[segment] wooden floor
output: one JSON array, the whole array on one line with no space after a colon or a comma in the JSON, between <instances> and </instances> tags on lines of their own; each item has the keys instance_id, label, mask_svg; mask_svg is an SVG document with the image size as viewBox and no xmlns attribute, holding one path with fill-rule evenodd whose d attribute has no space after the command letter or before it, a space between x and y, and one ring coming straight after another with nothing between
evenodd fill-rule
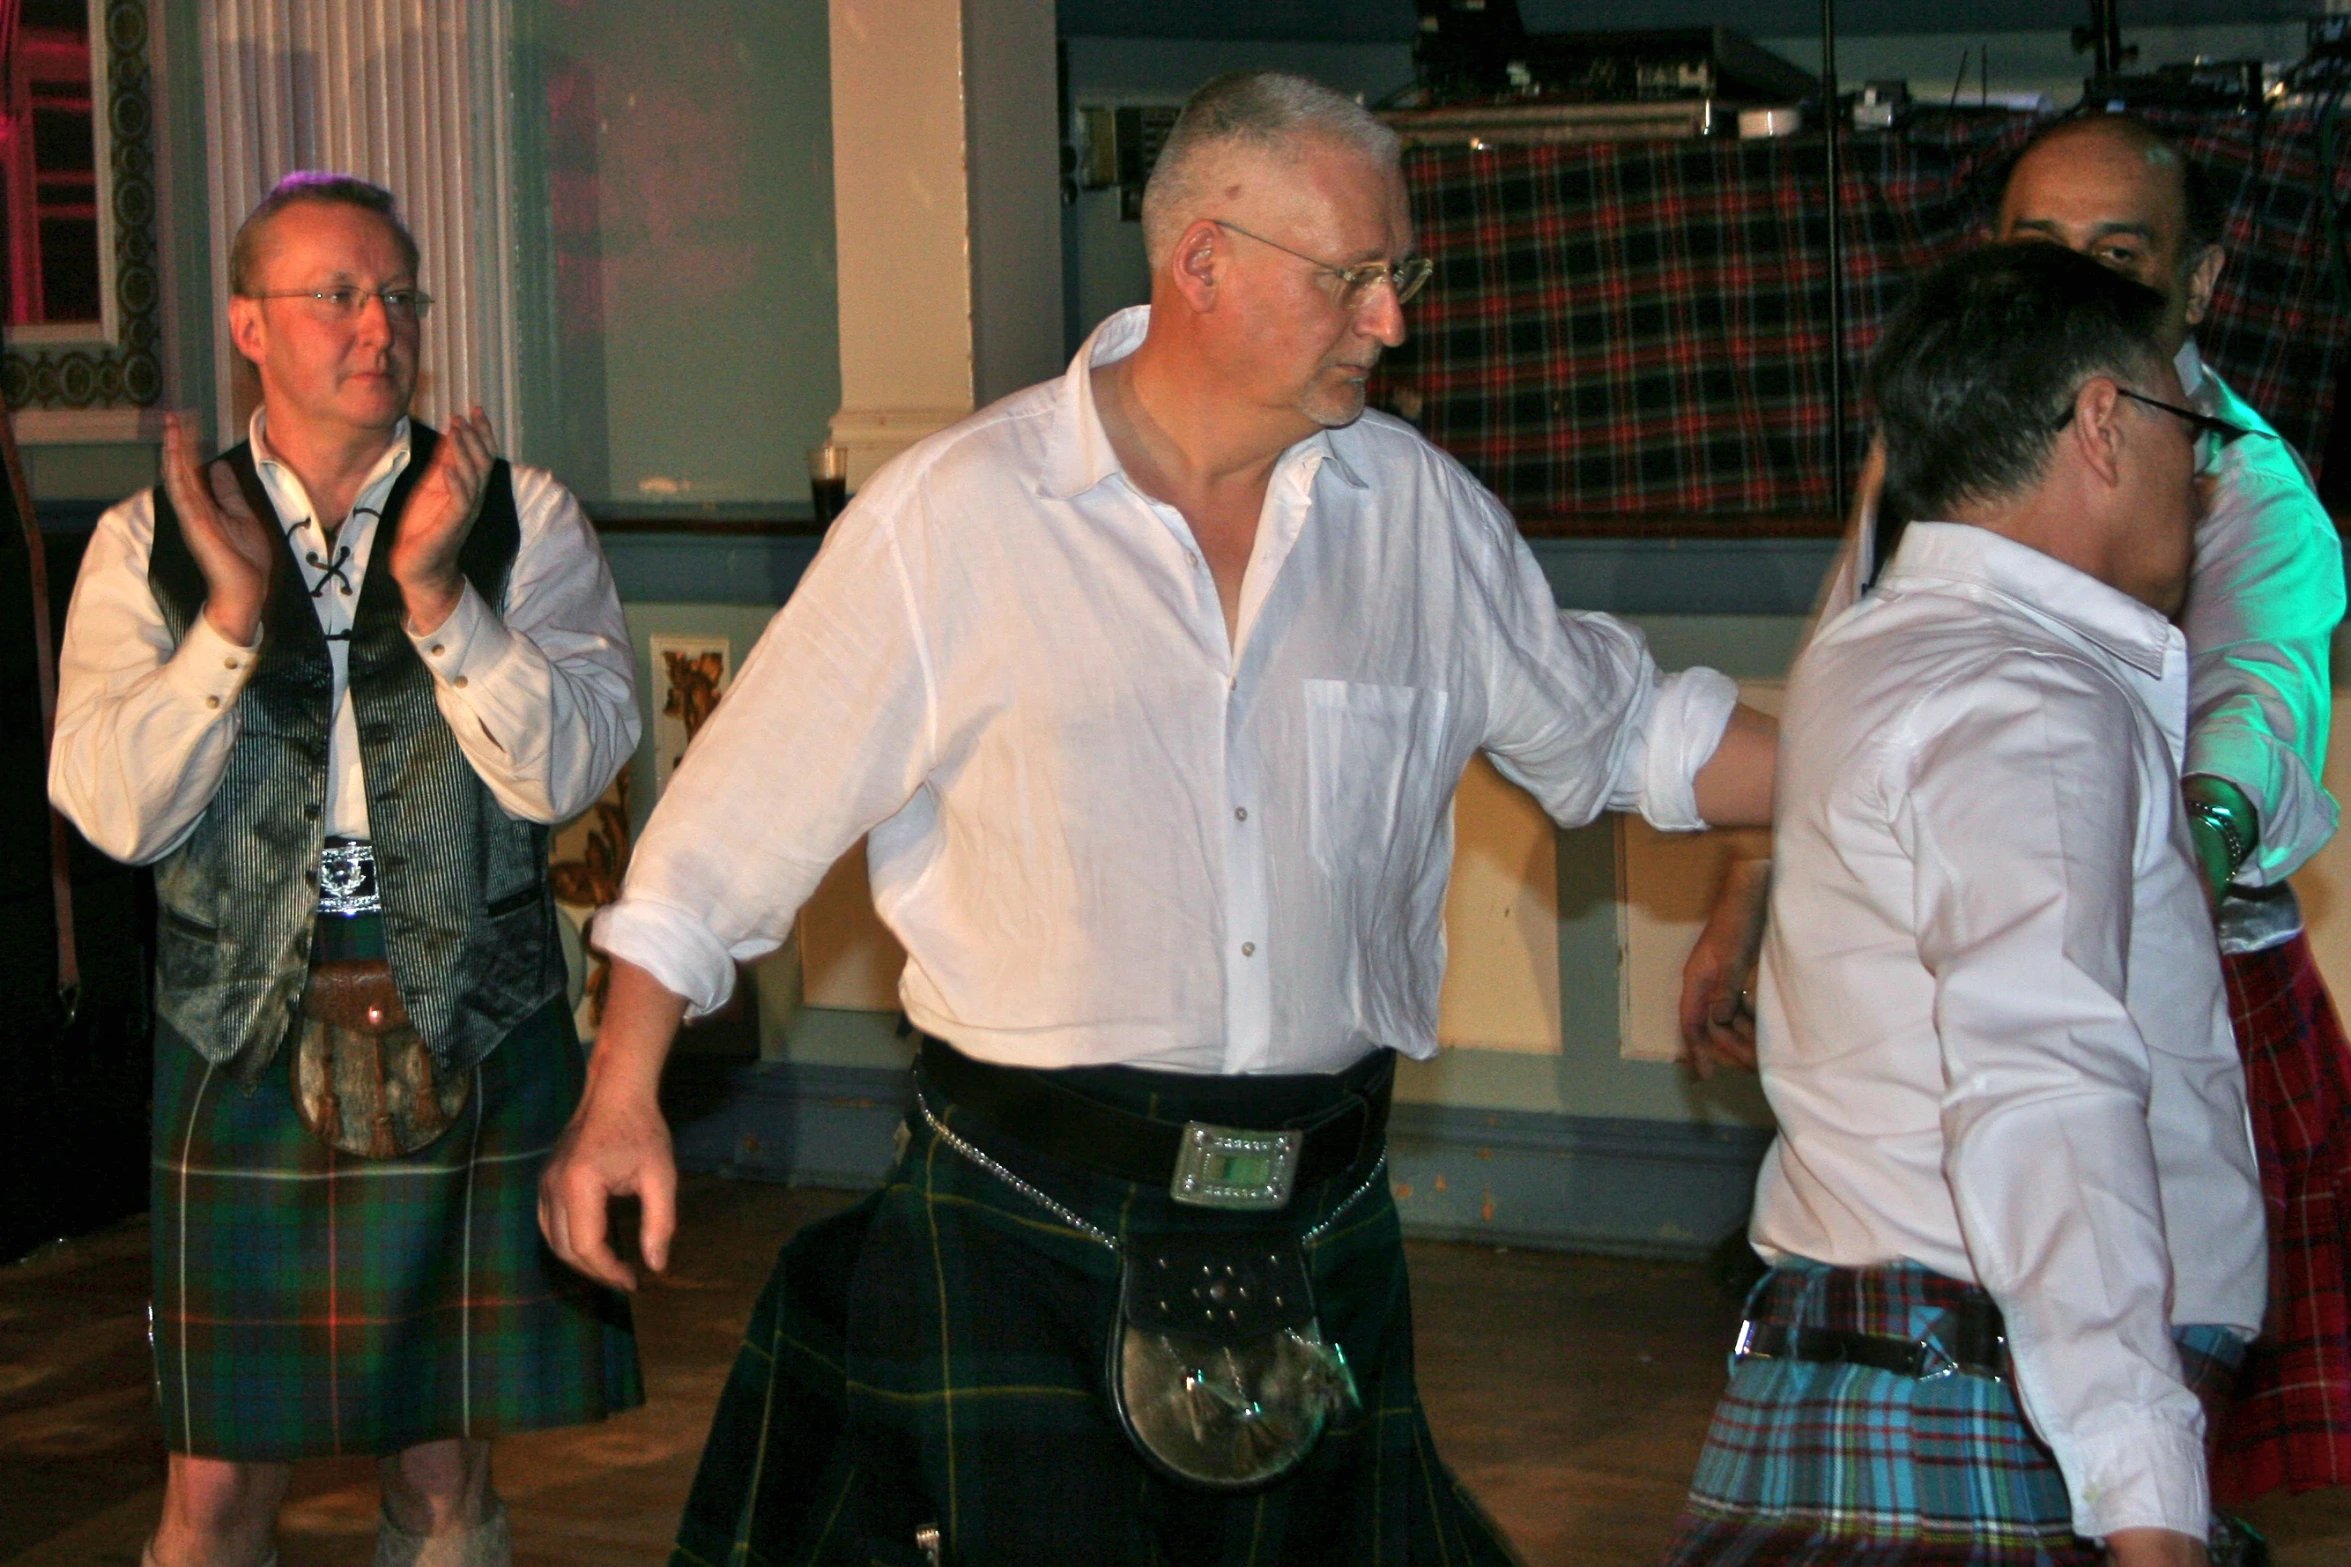
<instances>
[{"instance_id":1,"label":"wooden floor","mask_svg":"<svg viewBox=\"0 0 2351 1567\"><path fill-rule=\"evenodd\" d=\"M1682 1495L1722 1374L1722 1354L1736 1316L1698 1268L1439 1244L1411 1247L1421 1382L1443 1451L1535 1567L1631 1567L1654 1561ZM599 1427L513 1438L498 1448L498 1482L513 1511L517 1561L527 1567L648 1567L661 1562L743 1320L779 1246L795 1227L850 1200L841 1194L700 1179L684 1194L684 1232L671 1278L642 1296L639 1322L650 1396L646 1407ZM0 1567L133 1567L158 1507L162 1467L145 1356L146 1238L137 1222L0 1273ZM304 1465L280 1533L283 1567L364 1567L371 1561L376 1502L372 1466L363 1460ZM2278 1567L2340 1567L2351 1562L2351 1499L2324 1491L2267 1505L2255 1515L2278 1547Z\"/></svg>"}]
</instances>

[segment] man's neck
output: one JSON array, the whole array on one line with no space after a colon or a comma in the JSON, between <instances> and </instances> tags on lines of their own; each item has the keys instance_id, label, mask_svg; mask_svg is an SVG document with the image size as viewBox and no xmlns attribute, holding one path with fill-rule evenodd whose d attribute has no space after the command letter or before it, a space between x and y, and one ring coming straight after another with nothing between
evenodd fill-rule
<instances>
[{"instance_id":1,"label":"man's neck","mask_svg":"<svg viewBox=\"0 0 2351 1567\"><path fill-rule=\"evenodd\" d=\"M2087 524L2093 499L2074 487L2046 483L2030 492L1987 505L1956 506L1949 520L1979 527L2030 548L2124 593L2131 591L2120 582L2113 558L2114 536L2111 528Z\"/></svg>"},{"instance_id":2,"label":"man's neck","mask_svg":"<svg viewBox=\"0 0 2351 1567\"><path fill-rule=\"evenodd\" d=\"M1280 454L1313 431L1299 415L1269 417L1265 410L1235 404L1229 387L1221 386L1191 357L1170 351L1148 336L1132 355L1093 371L1099 413L1114 450L1130 477L1145 491L1190 513L1195 505L1240 492L1261 493Z\"/></svg>"},{"instance_id":3,"label":"man's neck","mask_svg":"<svg viewBox=\"0 0 2351 1567\"><path fill-rule=\"evenodd\" d=\"M263 432L271 459L292 470L310 501L320 528L329 535L336 533L356 503L369 476L395 442L398 426L376 429L307 421L264 405Z\"/></svg>"}]
</instances>

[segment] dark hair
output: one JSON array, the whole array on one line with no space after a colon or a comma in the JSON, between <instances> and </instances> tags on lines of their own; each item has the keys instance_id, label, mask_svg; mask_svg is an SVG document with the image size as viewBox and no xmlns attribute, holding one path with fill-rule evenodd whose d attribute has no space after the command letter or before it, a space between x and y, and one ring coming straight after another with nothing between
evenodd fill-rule
<instances>
[{"instance_id":1,"label":"dark hair","mask_svg":"<svg viewBox=\"0 0 2351 1567\"><path fill-rule=\"evenodd\" d=\"M243 220L231 244L229 259L230 294L249 298L259 284L255 274L268 222L289 206L306 203L357 207L383 218L392 229L412 273L421 259L418 247L398 214L397 203L390 190L355 176L325 171L297 170L282 177Z\"/></svg>"},{"instance_id":2,"label":"dark hair","mask_svg":"<svg viewBox=\"0 0 2351 1567\"><path fill-rule=\"evenodd\" d=\"M2201 166L2182 156L2179 166L2184 200L2184 237L2187 243L2182 261L2189 261L2208 247L2221 245L2228 214L2228 205L2222 198L2212 179Z\"/></svg>"},{"instance_id":3,"label":"dark hair","mask_svg":"<svg viewBox=\"0 0 2351 1567\"><path fill-rule=\"evenodd\" d=\"M1955 256L1930 272L1890 322L1869 368L1869 386L1887 453L1885 502L1892 515L1916 521L1945 517L1960 503L1994 500L2023 490L2041 475L2061 421L2083 381L2100 373L2131 381L2157 372L2166 359L2159 336L2166 302L2161 294L2064 247L2039 241L1986 245Z\"/></svg>"}]
</instances>

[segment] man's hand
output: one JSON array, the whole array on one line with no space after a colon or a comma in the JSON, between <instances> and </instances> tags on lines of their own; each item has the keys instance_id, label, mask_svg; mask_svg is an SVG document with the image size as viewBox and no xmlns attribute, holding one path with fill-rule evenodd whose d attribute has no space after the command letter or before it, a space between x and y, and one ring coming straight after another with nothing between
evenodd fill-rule
<instances>
[{"instance_id":1,"label":"man's hand","mask_svg":"<svg viewBox=\"0 0 2351 1567\"><path fill-rule=\"evenodd\" d=\"M219 633L242 648L256 643L279 539L257 519L225 464L212 464L208 478L197 457L193 432L181 415L166 414L161 476L165 491L180 520L182 535L206 582L207 597L203 613Z\"/></svg>"},{"instance_id":2,"label":"man's hand","mask_svg":"<svg viewBox=\"0 0 2351 1567\"><path fill-rule=\"evenodd\" d=\"M488 476L498 455L491 423L477 404L470 413L453 416L429 464L410 495L388 567L402 594L408 627L421 636L438 628L455 609L464 590L458 556L478 515Z\"/></svg>"},{"instance_id":3,"label":"man's hand","mask_svg":"<svg viewBox=\"0 0 2351 1567\"><path fill-rule=\"evenodd\" d=\"M2109 1561L2116 1567L2210 1567L2206 1541L2199 1537L2171 1530L2148 1528L2117 1530L2105 1539Z\"/></svg>"},{"instance_id":4,"label":"man's hand","mask_svg":"<svg viewBox=\"0 0 2351 1567\"><path fill-rule=\"evenodd\" d=\"M604 1013L581 1102L541 1176L539 1209L542 1232L559 1259L586 1276L617 1289L635 1290L637 1273L612 1252L608 1235L610 1198L634 1195L642 1204L637 1248L648 1269L665 1271L675 1227L676 1173L671 1138L657 1103L662 1061L683 1017L685 1002L636 965L614 957Z\"/></svg>"},{"instance_id":5,"label":"man's hand","mask_svg":"<svg viewBox=\"0 0 2351 1567\"><path fill-rule=\"evenodd\" d=\"M1685 965L1680 1006L1680 1022L1685 1061L1700 1078L1708 1077L1717 1064L1752 1070L1756 1065L1754 1016L1752 994L1758 954L1765 927L1771 864L1768 859L1735 859L1730 862L1708 918Z\"/></svg>"}]
</instances>

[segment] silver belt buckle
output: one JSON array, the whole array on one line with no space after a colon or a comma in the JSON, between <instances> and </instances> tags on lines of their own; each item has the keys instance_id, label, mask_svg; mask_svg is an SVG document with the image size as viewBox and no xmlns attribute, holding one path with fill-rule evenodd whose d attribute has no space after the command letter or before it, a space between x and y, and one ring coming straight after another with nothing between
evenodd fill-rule
<instances>
[{"instance_id":1,"label":"silver belt buckle","mask_svg":"<svg viewBox=\"0 0 2351 1567\"><path fill-rule=\"evenodd\" d=\"M1198 1122L1185 1123L1169 1195L1178 1204L1228 1210L1276 1210L1288 1205L1305 1134L1302 1129L1255 1130L1231 1128Z\"/></svg>"},{"instance_id":2,"label":"silver belt buckle","mask_svg":"<svg viewBox=\"0 0 2351 1567\"><path fill-rule=\"evenodd\" d=\"M348 916L380 912L382 907L377 883L375 858L371 842L355 842L326 844L321 850L318 872L317 914Z\"/></svg>"}]
</instances>

